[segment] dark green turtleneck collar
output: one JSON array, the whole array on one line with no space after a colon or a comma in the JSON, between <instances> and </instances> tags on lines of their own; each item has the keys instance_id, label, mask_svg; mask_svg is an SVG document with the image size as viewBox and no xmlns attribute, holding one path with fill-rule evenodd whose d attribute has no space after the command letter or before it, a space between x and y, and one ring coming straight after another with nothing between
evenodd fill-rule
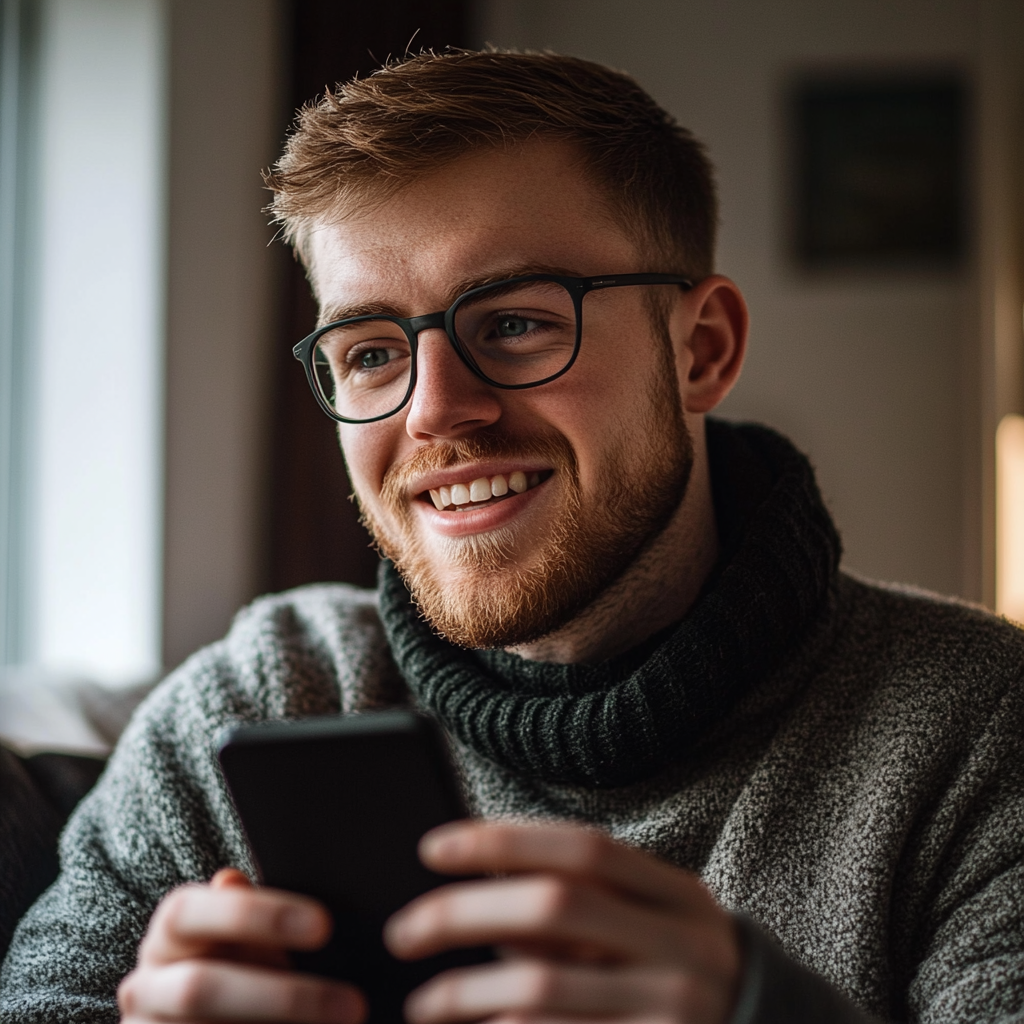
<instances>
[{"instance_id":1,"label":"dark green turtleneck collar","mask_svg":"<svg viewBox=\"0 0 1024 1024\"><path fill-rule=\"evenodd\" d=\"M381 615L394 658L421 706L435 714L458 739L482 756L510 770L551 781L608 787L640 781L685 755L689 745L729 711L741 695L779 666L822 614L835 580L841 550L839 538L820 498L809 462L787 440L764 427L707 421L709 461L723 555L685 619L617 657L595 665L562 665L529 661L503 651L467 651L437 637L419 615L402 580L389 561L382 564L380 578Z\"/></svg>"}]
</instances>

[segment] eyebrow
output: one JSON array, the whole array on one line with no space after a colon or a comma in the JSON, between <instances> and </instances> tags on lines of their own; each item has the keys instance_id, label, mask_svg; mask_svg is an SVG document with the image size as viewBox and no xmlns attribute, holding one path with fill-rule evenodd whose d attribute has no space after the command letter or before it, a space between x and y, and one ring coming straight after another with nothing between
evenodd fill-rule
<instances>
[{"instance_id":1,"label":"eyebrow","mask_svg":"<svg viewBox=\"0 0 1024 1024\"><path fill-rule=\"evenodd\" d=\"M549 274L557 276L580 276L575 272L563 267L532 263L504 267L490 274L461 280L450 288L445 297L445 309L449 308L458 297L475 288L533 274ZM432 311L420 311L407 314L391 303L383 301L369 301L364 303L344 305L334 304L322 306L316 326L321 327L329 323L356 317L373 315L403 317L423 315Z\"/></svg>"}]
</instances>

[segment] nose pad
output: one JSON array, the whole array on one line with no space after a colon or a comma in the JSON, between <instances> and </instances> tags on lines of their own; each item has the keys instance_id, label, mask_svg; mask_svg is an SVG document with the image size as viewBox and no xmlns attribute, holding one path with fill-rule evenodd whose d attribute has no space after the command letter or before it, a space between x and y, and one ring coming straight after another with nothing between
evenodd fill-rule
<instances>
[{"instance_id":1,"label":"nose pad","mask_svg":"<svg viewBox=\"0 0 1024 1024\"><path fill-rule=\"evenodd\" d=\"M440 324L431 316L417 318L411 322L427 320L433 321L418 332L416 360L416 383L408 408L405 430L414 438L461 436L498 421L502 412L497 393L466 366L444 328L442 315Z\"/></svg>"}]
</instances>

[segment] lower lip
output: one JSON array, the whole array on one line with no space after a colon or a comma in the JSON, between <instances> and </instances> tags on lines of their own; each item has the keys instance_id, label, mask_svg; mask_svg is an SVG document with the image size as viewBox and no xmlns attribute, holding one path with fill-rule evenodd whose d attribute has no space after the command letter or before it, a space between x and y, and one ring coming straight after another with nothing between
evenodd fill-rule
<instances>
[{"instance_id":1,"label":"lower lip","mask_svg":"<svg viewBox=\"0 0 1024 1024\"><path fill-rule=\"evenodd\" d=\"M551 477L519 495L509 496L494 504L464 511L439 511L431 504L421 501L415 502L420 515L425 517L431 529L448 537L461 537L485 532L502 527L524 512L550 483Z\"/></svg>"}]
</instances>

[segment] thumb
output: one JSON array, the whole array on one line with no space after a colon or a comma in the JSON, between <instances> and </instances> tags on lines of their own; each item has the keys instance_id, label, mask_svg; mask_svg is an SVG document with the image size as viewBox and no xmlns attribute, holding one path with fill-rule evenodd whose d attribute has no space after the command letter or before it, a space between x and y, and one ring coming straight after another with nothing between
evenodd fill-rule
<instances>
[{"instance_id":1,"label":"thumb","mask_svg":"<svg viewBox=\"0 0 1024 1024\"><path fill-rule=\"evenodd\" d=\"M246 888L254 887L248 877L242 872L235 868L224 868L217 871L212 878L210 882L211 887L217 889L221 889L233 887Z\"/></svg>"}]
</instances>

